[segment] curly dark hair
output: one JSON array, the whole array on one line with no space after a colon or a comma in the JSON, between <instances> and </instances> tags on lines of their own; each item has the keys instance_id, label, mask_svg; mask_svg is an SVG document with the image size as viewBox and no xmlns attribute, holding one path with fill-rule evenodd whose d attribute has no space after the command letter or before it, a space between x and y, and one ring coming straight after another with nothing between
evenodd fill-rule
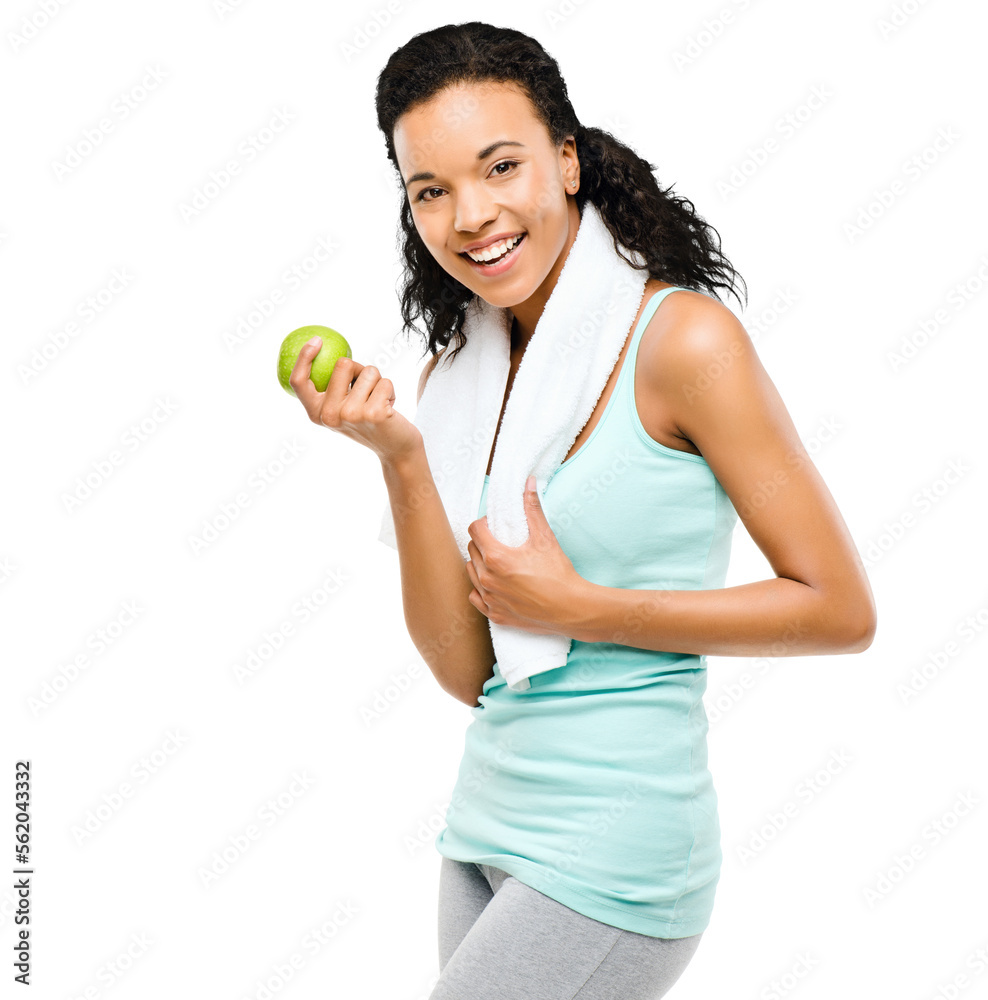
<instances>
[{"instance_id":1,"label":"curly dark hair","mask_svg":"<svg viewBox=\"0 0 988 1000\"><path fill-rule=\"evenodd\" d=\"M580 212L588 199L594 203L617 243L642 255L645 265L628 262L639 270L646 266L650 277L695 290L705 289L717 298L716 288L728 289L737 299L736 280L744 281L720 251L719 234L696 213L692 202L659 187L653 166L605 130L579 124L557 64L537 40L517 30L473 21L441 26L414 36L392 54L377 79L376 114L403 196L400 220L404 266L401 308L405 331L413 330L416 318L424 317L428 330L428 349L435 355L455 339L452 358L467 341L462 331L466 308L474 293L445 270L430 253L417 232L395 153L394 132L398 119L415 106L426 102L443 90L458 83L511 82L523 89L557 149L570 134L575 138L580 166L580 185L575 197Z\"/></svg>"}]
</instances>

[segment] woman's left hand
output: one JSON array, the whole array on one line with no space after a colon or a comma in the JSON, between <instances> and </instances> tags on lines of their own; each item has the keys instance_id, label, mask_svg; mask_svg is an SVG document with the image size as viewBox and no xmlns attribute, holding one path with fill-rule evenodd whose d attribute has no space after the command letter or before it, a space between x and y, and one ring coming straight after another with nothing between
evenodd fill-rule
<instances>
[{"instance_id":1,"label":"woman's left hand","mask_svg":"<svg viewBox=\"0 0 988 1000\"><path fill-rule=\"evenodd\" d=\"M469 534L467 571L474 588L469 595L470 602L495 624L515 626L537 634L565 634L566 622L571 618L572 600L583 581L562 549L546 519L536 489L525 489L524 500L529 536L525 543L515 547L502 544L491 533L485 516L468 525Z\"/></svg>"}]
</instances>

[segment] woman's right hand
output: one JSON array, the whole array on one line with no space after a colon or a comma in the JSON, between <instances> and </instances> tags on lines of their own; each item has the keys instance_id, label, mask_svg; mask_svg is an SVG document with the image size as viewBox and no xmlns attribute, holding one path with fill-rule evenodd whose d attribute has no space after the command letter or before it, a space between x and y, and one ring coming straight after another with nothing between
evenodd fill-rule
<instances>
[{"instance_id":1,"label":"woman's right hand","mask_svg":"<svg viewBox=\"0 0 988 1000\"><path fill-rule=\"evenodd\" d=\"M288 381L313 422L339 432L371 449L383 462L395 462L423 446L422 434L416 426L393 408L395 393L392 381L382 377L376 367L362 365L351 358L341 357L336 362L325 391L320 393L310 379L311 364L322 344L307 344L302 347Z\"/></svg>"}]
</instances>

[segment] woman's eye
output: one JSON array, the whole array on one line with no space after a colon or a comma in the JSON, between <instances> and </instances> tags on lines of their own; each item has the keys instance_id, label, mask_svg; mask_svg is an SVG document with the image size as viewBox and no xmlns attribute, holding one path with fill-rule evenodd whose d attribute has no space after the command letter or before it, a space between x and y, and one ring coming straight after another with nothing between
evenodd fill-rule
<instances>
[{"instance_id":1,"label":"woman's eye","mask_svg":"<svg viewBox=\"0 0 988 1000\"><path fill-rule=\"evenodd\" d=\"M498 172L498 168L503 167L509 168L518 165L516 161L503 161L492 167L492 173L496 171L496 176L502 176L509 171L504 171ZM438 191L440 192L444 189L434 187L421 190L416 199L418 202L435 200L431 198L424 197L431 192Z\"/></svg>"}]
</instances>

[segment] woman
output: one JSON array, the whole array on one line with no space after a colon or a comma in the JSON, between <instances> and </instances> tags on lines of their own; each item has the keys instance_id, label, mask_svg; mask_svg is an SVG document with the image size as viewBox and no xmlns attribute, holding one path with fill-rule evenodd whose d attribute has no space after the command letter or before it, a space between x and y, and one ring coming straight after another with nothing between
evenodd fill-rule
<instances>
[{"instance_id":1,"label":"woman","mask_svg":"<svg viewBox=\"0 0 988 1000\"><path fill-rule=\"evenodd\" d=\"M871 644L876 618L870 587L850 535L741 323L714 296L718 287L733 291L735 273L690 202L659 189L649 164L606 132L579 124L556 63L534 39L515 31L473 21L416 35L392 55L378 80L377 115L405 197L401 213L406 271L401 307L406 329L424 316L432 355L419 380L419 397L438 357L450 347L454 365L466 306L475 294L513 314L508 390L575 238L588 199L621 244L644 255L649 275L638 316L598 403L542 497L526 492L530 539L517 548L499 545L481 516L470 525L469 561L460 556L416 427L394 408L394 387L376 368L341 358L323 394L307 378L319 341L303 349L290 379L310 418L371 448L379 456L395 522L405 615L411 638L444 690L471 707L473 718L444 830L440 834L439 977L432 998L658 998L668 991L690 960L709 921L721 860L715 795L706 761L705 655L802 655L861 652ZM495 663L489 621L573 638L567 665L536 676L531 691L509 691ZM732 530L738 515L774 569L775 579L723 588ZM499 266L469 258L504 256Z\"/></svg>"}]
</instances>

